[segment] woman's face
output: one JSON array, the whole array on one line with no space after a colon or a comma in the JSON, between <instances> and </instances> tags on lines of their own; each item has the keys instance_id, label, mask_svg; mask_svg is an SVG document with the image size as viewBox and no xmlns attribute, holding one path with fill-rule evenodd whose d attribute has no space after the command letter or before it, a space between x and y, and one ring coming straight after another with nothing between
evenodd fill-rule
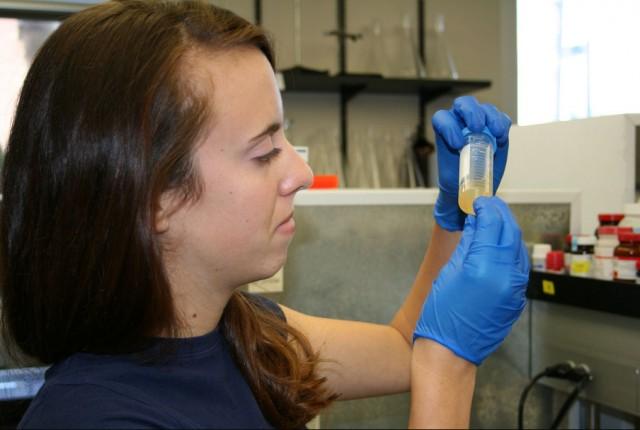
<instances>
[{"instance_id":1,"label":"woman's face","mask_svg":"<svg viewBox=\"0 0 640 430\"><path fill-rule=\"evenodd\" d=\"M192 63L199 90L206 91L212 104L213 118L207 134L196 148L193 163L202 184L202 193L197 201L183 206L166 218L166 225L159 224L166 251L165 258L172 281L182 280L199 284L233 287L270 276L285 264L288 246L294 234L293 203L296 192L310 185L312 178L311 170L299 156L284 135L282 102L273 71L267 59L259 50L252 48L237 48L232 50L210 54L202 52Z\"/></svg>"}]
</instances>

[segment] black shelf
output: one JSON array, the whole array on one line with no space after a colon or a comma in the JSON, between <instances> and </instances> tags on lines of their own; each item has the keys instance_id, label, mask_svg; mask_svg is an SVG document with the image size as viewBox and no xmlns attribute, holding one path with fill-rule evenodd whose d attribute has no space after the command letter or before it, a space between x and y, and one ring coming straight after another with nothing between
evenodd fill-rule
<instances>
[{"instance_id":1,"label":"black shelf","mask_svg":"<svg viewBox=\"0 0 640 430\"><path fill-rule=\"evenodd\" d=\"M290 70L281 71L284 81L284 92L293 92L340 93L345 91L353 95L358 93L377 94L413 94L422 96L425 103L444 94L458 95L468 93L472 91L490 87L492 82L484 80L451 80L431 79L387 78L378 75L358 75L349 74L332 76L327 74L302 72Z\"/></svg>"},{"instance_id":2,"label":"black shelf","mask_svg":"<svg viewBox=\"0 0 640 430\"><path fill-rule=\"evenodd\" d=\"M593 310L611 313L631 317L640 318L640 285L613 281L602 280L541 272L531 271L527 293L528 298Z\"/></svg>"}]
</instances>

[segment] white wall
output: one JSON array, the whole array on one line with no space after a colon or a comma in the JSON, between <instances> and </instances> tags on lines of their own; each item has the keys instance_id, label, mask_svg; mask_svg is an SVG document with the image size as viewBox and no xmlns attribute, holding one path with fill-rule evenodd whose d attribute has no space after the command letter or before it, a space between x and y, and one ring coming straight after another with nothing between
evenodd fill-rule
<instances>
[{"instance_id":1,"label":"white wall","mask_svg":"<svg viewBox=\"0 0 640 430\"><path fill-rule=\"evenodd\" d=\"M513 126L511 134L508 166L501 187L505 189L528 189L545 190L562 188L581 190L581 230L572 233L592 233L598 224L597 213L612 212L622 212L624 203L632 203L635 198L635 164L636 128L640 122L640 115L618 115L611 116L527 126Z\"/></svg>"}]
</instances>

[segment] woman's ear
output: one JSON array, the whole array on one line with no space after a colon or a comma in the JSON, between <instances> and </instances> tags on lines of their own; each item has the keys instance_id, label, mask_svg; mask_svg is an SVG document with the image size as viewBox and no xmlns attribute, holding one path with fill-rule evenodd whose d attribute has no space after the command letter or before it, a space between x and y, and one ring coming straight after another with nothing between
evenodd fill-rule
<instances>
[{"instance_id":1,"label":"woman's ear","mask_svg":"<svg viewBox=\"0 0 640 430\"><path fill-rule=\"evenodd\" d=\"M161 234L165 233L169 230L171 217L175 212L178 207L176 200L175 193L170 191L162 193L162 194L159 200L157 209L155 214L154 227L156 233Z\"/></svg>"}]
</instances>

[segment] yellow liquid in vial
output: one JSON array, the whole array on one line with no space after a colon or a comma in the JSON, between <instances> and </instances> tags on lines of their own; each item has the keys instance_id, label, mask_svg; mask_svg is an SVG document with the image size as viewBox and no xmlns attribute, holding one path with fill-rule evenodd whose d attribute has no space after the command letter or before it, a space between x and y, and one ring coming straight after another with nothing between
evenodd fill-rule
<instances>
[{"instance_id":1,"label":"yellow liquid in vial","mask_svg":"<svg viewBox=\"0 0 640 430\"><path fill-rule=\"evenodd\" d=\"M464 182L464 180L459 189L459 198L458 200L459 206L465 213L475 215L473 208L473 201L480 196L485 196L492 197L492 187L490 182L480 182L472 181Z\"/></svg>"}]
</instances>

